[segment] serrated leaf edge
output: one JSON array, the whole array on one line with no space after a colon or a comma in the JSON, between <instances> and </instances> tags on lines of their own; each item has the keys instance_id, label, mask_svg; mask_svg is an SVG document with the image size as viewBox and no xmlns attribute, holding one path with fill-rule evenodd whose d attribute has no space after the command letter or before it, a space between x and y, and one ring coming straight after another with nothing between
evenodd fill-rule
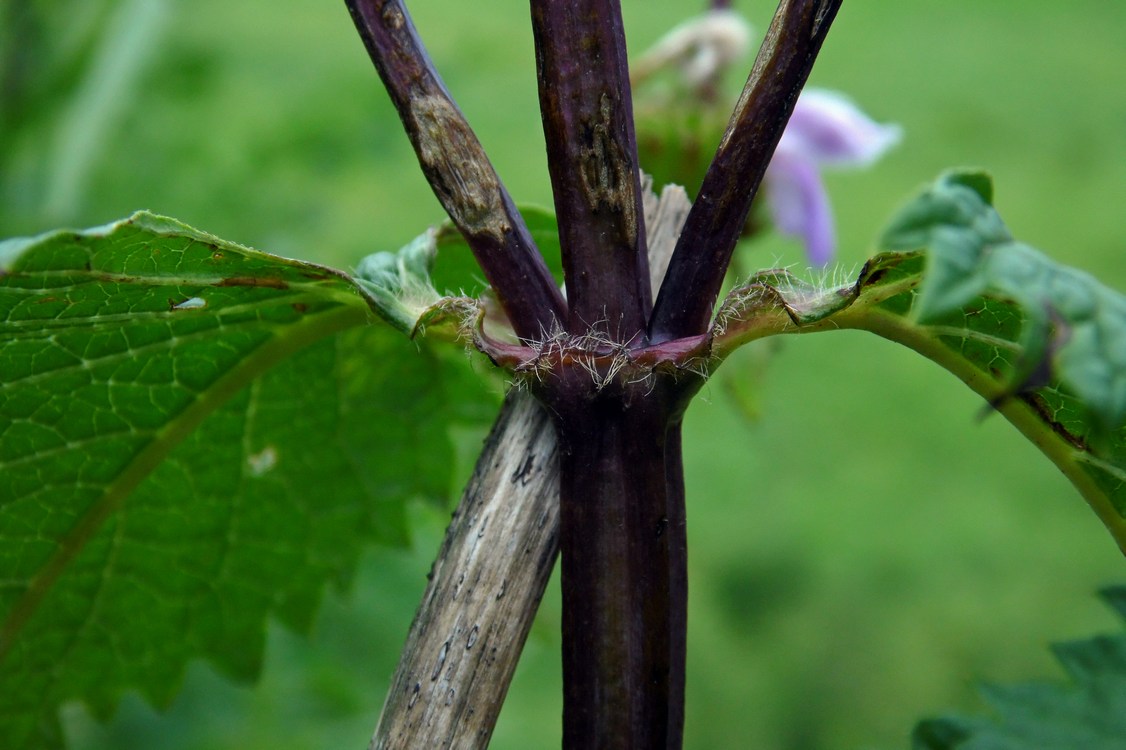
<instances>
[{"instance_id":1,"label":"serrated leaf edge","mask_svg":"<svg viewBox=\"0 0 1126 750\"><path fill-rule=\"evenodd\" d=\"M361 294L329 293L342 304L303 317L297 322L283 327L200 394L194 401L160 429L145 448L140 450L68 535L0 625L0 663L16 643L20 631L34 614L49 591L84 545L149 473L212 412L266 370L303 348L323 338L372 321L371 310ZM56 230L33 237L5 241L0 261L11 263L27 248L61 235L78 235L86 237L105 237L126 226L137 226L157 234L175 235L202 242L217 243L236 250L299 266L322 270L354 286L350 277L334 269L282 258L240 246L196 230L173 219L142 211L126 219L82 231ZM165 277L130 276L130 281L149 284L165 281ZM191 282L199 284L199 277L192 277ZM325 287L316 287L322 295Z\"/></svg>"}]
</instances>

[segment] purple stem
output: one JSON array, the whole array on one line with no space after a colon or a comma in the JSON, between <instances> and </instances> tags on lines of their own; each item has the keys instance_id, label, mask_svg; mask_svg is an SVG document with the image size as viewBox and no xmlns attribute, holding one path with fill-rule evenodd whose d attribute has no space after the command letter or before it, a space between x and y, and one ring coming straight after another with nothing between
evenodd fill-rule
<instances>
[{"instance_id":1,"label":"purple stem","mask_svg":"<svg viewBox=\"0 0 1126 750\"><path fill-rule=\"evenodd\" d=\"M436 196L468 243L518 335L526 340L539 339L567 319L567 306L519 214L479 142L434 69L401 0L346 0L347 7L409 136L424 173Z\"/></svg>"},{"instance_id":2,"label":"purple stem","mask_svg":"<svg viewBox=\"0 0 1126 750\"><path fill-rule=\"evenodd\" d=\"M579 335L596 326L618 340L642 343L651 306L651 297L625 40L619 3L615 0L530 0L541 105L570 312L567 329Z\"/></svg>"},{"instance_id":3,"label":"purple stem","mask_svg":"<svg viewBox=\"0 0 1126 750\"><path fill-rule=\"evenodd\" d=\"M561 580L563 592L563 747L569 750L615 750L619 748L680 749L683 735L687 599L687 557L680 421L683 408L697 384L661 378L654 383L613 386L592 397L587 373L573 370L560 376L546 400L556 416L560 437Z\"/></svg>"},{"instance_id":4,"label":"purple stem","mask_svg":"<svg viewBox=\"0 0 1126 750\"><path fill-rule=\"evenodd\" d=\"M652 341L659 342L706 332L726 270L763 176L831 24L841 4L841 0L781 0L744 89L681 234L655 304L649 328Z\"/></svg>"}]
</instances>

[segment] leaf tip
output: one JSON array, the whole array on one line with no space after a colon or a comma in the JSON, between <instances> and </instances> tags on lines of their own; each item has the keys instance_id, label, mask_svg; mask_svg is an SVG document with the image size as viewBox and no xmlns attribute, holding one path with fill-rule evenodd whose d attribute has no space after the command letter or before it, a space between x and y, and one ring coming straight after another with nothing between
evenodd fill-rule
<instances>
[{"instance_id":1,"label":"leaf tip","mask_svg":"<svg viewBox=\"0 0 1126 750\"><path fill-rule=\"evenodd\" d=\"M1105 603L1113 609L1126 621L1126 585L1115 585L1102 588L1098 593Z\"/></svg>"},{"instance_id":2,"label":"leaf tip","mask_svg":"<svg viewBox=\"0 0 1126 750\"><path fill-rule=\"evenodd\" d=\"M940 182L950 185L957 185L971 189L988 205L993 206L993 182L991 174L982 169L976 168L955 168L947 171L940 176Z\"/></svg>"}]
</instances>

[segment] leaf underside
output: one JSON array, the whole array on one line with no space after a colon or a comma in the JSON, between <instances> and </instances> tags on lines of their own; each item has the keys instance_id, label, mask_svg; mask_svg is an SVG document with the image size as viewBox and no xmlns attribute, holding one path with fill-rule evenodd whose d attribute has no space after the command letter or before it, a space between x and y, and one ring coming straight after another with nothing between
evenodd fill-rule
<instances>
[{"instance_id":1,"label":"leaf underside","mask_svg":"<svg viewBox=\"0 0 1126 750\"><path fill-rule=\"evenodd\" d=\"M136 689L155 706L167 705L179 687L188 659L203 656L236 680L252 679L260 668L266 617L272 615L296 630L307 631L326 583L347 586L364 542L402 543L407 535L403 502L414 497L446 499L453 462L447 423L474 411L464 403L476 395L450 383L439 360L376 319L351 279L330 269L259 253L203 234L168 219L141 213L126 221L88 232L64 232L0 244L0 538L0 747L59 748L58 706L80 698L100 717L109 717L125 689Z\"/></svg>"},{"instance_id":2,"label":"leaf underside","mask_svg":"<svg viewBox=\"0 0 1126 750\"><path fill-rule=\"evenodd\" d=\"M870 259L854 284L831 288L809 284L784 271L763 271L732 291L718 311L713 327L713 355L720 360L741 344L770 335L844 329L866 330L914 349L955 374L1028 437L1072 481L1126 553L1126 298L1081 272L1057 264L1031 248L1013 240L991 204L992 188L987 174L955 171L944 176L896 215L882 242L889 251Z\"/></svg>"}]
</instances>

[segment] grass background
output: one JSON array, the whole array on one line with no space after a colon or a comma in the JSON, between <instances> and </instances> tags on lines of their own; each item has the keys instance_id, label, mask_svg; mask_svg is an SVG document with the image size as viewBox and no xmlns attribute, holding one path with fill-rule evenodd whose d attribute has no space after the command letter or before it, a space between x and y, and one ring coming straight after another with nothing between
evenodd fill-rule
<instances>
[{"instance_id":1,"label":"grass background","mask_svg":"<svg viewBox=\"0 0 1126 750\"><path fill-rule=\"evenodd\" d=\"M977 422L977 398L927 361L859 332L782 341L767 367L762 347L730 361L692 407L686 425L691 581L687 748L903 748L915 718L947 709L976 710L975 680L1059 679L1046 642L1121 627L1091 596L1097 586L1126 578L1122 557L1078 496L1046 461L998 417ZM60 0L55 4L0 0L0 19L33 8L43 24L21 37L0 31L0 55L11 72L0 108L0 236L98 224L146 207L250 246L346 267L373 250L397 248L441 216L341 3L306 0ZM829 174L845 270L858 269L891 210L917 187L951 165L983 165L995 174L998 207L1016 236L1126 289L1122 207L1126 194L1126 5L1106 2L868 0L844 5L814 72L813 84L845 91L878 119L903 125L904 144L870 172ZM443 525L445 514L419 507L412 550L373 549L349 595L329 596L309 641L272 626L265 672L258 688L231 686L201 662L190 669L182 696L163 714L128 695L113 725L100 728L76 705L64 712L70 736L79 748L365 747ZM509 0L415 0L409 5L432 56L517 201L550 205L526 3ZM554 587L541 611L493 740L494 749L558 747L560 732L559 601ZM640 51L696 7L661 0L624 0L629 47ZM103 33L136 52L133 84L115 87L87 71ZM746 249L748 264L801 264L800 248L771 237ZM760 30L768 24L772 3L737 2ZM752 391L761 418L748 420L731 393Z\"/></svg>"}]
</instances>

